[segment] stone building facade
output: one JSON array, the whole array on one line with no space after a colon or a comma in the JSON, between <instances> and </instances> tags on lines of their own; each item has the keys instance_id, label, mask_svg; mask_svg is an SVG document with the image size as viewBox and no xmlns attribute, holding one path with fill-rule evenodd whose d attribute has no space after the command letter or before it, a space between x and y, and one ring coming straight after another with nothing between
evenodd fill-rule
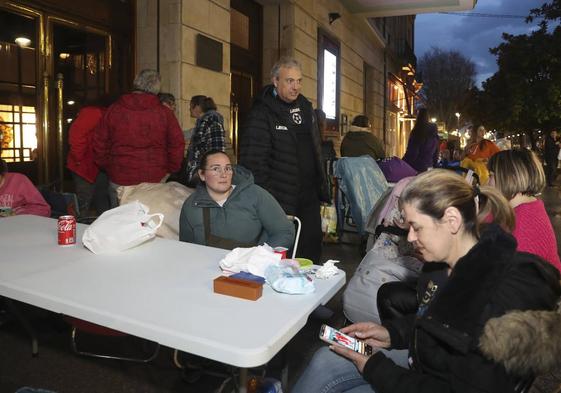
<instances>
[{"instance_id":1,"label":"stone building facade","mask_svg":"<svg viewBox=\"0 0 561 393\"><path fill-rule=\"evenodd\" d=\"M316 107L320 106L321 84L321 40L325 38L336 47L338 54L337 84L338 104L336 119L330 123L329 137L337 146L354 116L364 113L371 119L372 132L385 141L387 154L403 154L403 139L395 136L399 127L410 123L398 121L401 115L412 114L414 91L408 95L411 105L400 108L396 102L390 103L388 90L394 85L401 89L414 89L413 85L401 79L402 67L409 65L414 72L414 57L411 49L408 58L400 48L413 48L414 16L404 16L370 19L350 13L339 0L314 1L306 0L254 3L257 7L261 15L248 23L260 23L262 33L258 50L261 62L259 69L252 77L253 93L270 82L269 71L274 62L282 55L293 56L301 62L304 80L302 92ZM236 130L243 120L232 111L233 93L232 75L237 73L231 57L239 35L252 34L244 24L243 4L233 8L229 0L160 0L158 13L157 2L150 0L138 0L136 19L136 68L159 68L164 80L163 89L175 95L179 103L179 118L183 128L193 127L195 119L190 117L189 100L191 96L201 94L213 97L225 119L231 142L236 139ZM221 44L222 62L220 70L213 70L197 64L197 41L199 34ZM329 21L332 14L338 14L337 19ZM408 108L409 112L398 112Z\"/></svg>"},{"instance_id":2,"label":"stone building facade","mask_svg":"<svg viewBox=\"0 0 561 393\"><path fill-rule=\"evenodd\" d=\"M196 120L190 117L189 101L192 96L202 94L213 97L225 119L232 155L236 157L238 130L251 106L252 99L264 85L270 82L269 73L272 64L282 55L294 56L302 63L304 79L303 92L314 104L328 112L328 134L337 146L355 115L365 113L371 118L372 132L385 141L387 155L403 155L414 112L415 93L420 86L415 82L414 31L414 13L471 10L476 2L472 0L416 0L405 3L392 0L185 0L7 0L0 2L0 69L2 76L0 87L0 156L7 161L11 171L24 173L37 183L63 185L70 182L70 172L65 169L70 126L82 108L107 94L121 94L130 90L135 73L144 68L158 69L163 76L163 90L174 94L178 102L177 116L184 130L193 127Z\"/></svg>"}]
</instances>

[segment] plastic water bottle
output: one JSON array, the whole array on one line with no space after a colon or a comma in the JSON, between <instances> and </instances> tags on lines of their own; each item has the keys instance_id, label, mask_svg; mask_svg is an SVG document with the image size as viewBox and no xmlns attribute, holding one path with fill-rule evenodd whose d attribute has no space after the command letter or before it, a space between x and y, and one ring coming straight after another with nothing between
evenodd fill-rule
<instances>
[{"instance_id":1,"label":"plastic water bottle","mask_svg":"<svg viewBox=\"0 0 561 393\"><path fill-rule=\"evenodd\" d=\"M268 378L252 377L248 380L247 387L247 393L282 393L282 389L281 382L273 378Z\"/></svg>"}]
</instances>

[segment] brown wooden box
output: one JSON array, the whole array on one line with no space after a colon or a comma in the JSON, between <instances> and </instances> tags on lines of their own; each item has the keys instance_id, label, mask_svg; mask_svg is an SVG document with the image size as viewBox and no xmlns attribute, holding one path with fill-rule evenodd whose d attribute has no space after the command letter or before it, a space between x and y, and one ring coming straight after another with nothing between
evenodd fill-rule
<instances>
[{"instance_id":1,"label":"brown wooden box","mask_svg":"<svg viewBox=\"0 0 561 393\"><path fill-rule=\"evenodd\" d=\"M214 286L214 292L230 296L232 296L254 301L258 299L262 296L263 284L253 281L243 280L224 276L220 276L213 280Z\"/></svg>"}]
</instances>

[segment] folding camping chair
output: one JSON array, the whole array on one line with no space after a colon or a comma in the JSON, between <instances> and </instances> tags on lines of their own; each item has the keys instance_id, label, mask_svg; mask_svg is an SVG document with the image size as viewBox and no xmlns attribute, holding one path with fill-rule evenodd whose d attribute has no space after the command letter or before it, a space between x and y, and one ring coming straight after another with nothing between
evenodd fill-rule
<instances>
[{"instance_id":1,"label":"folding camping chair","mask_svg":"<svg viewBox=\"0 0 561 393\"><path fill-rule=\"evenodd\" d=\"M98 352L94 352L78 349L78 336L84 333L91 335L102 337L125 337L129 336L128 334L89 322L77 318L66 316L64 316L65 321L71 325L71 347L74 353L84 356L99 358L111 359L143 363L149 362L156 358L159 352L160 346L158 343L150 342L155 347L147 357L139 357L125 356L114 354Z\"/></svg>"},{"instance_id":2,"label":"folding camping chair","mask_svg":"<svg viewBox=\"0 0 561 393\"><path fill-rule=\"evenodd\" d=\"M341 157L335 164L335 175L338 187L337 194L337 235L340 240L345 230L345 223L349 223L348 218L352 217L352 223L361 238L359 249L363 256L365 253L367 238L365 229L369 214L373 207L389 186L385 176L376 162L371 156L362 156L358 157Z\"/></svg>"},{"instance_id":3,"label":"folding camping chair","mask_svg":"<svg viewBox=\"0 0 561 393\"><path fill-rule=\"evenodd\" d=\"M369 156L363 156L359 157L342 157L336 162L335 171L335 175L338 180L339 189L338 193L341 197L338 204L338 210L344 214L344 209L343 200L348 201L350 211L353 221L356 225L357 231L360 235L364 234L368 216L372 208L376 202L389 186L387 180L374 159Z\"/></svg>"},{"instance_id":4,"label":"folding camping chair","mask_svg":"<svg viewBox=\"0 0 561 393\"><path fill-rule=\"evenodd\" d=\"M294 243L292 249L292 253L291 257L293 260L296 256L297 249L302 225L301 221L298 217L291 215L287 215L287 218L297 226L295 238Z\"/></svg>"}]
</instances>

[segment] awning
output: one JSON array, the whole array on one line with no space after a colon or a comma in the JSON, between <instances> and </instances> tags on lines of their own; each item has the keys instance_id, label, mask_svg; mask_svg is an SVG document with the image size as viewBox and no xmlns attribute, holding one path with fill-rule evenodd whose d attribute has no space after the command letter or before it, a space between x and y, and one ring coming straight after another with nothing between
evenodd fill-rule
<instances>
[{"instance_id":1,"label":"awning","mask_svg":"<svg viewBox=\"0 0 561 393\"><path fill-rule=\"evenodd\" d=\"M475 6L478 0L340 0L351 13L367 17L385 17L426 13L461 11L465 11L472 10Z\"/></svg>"}]
</instances>

